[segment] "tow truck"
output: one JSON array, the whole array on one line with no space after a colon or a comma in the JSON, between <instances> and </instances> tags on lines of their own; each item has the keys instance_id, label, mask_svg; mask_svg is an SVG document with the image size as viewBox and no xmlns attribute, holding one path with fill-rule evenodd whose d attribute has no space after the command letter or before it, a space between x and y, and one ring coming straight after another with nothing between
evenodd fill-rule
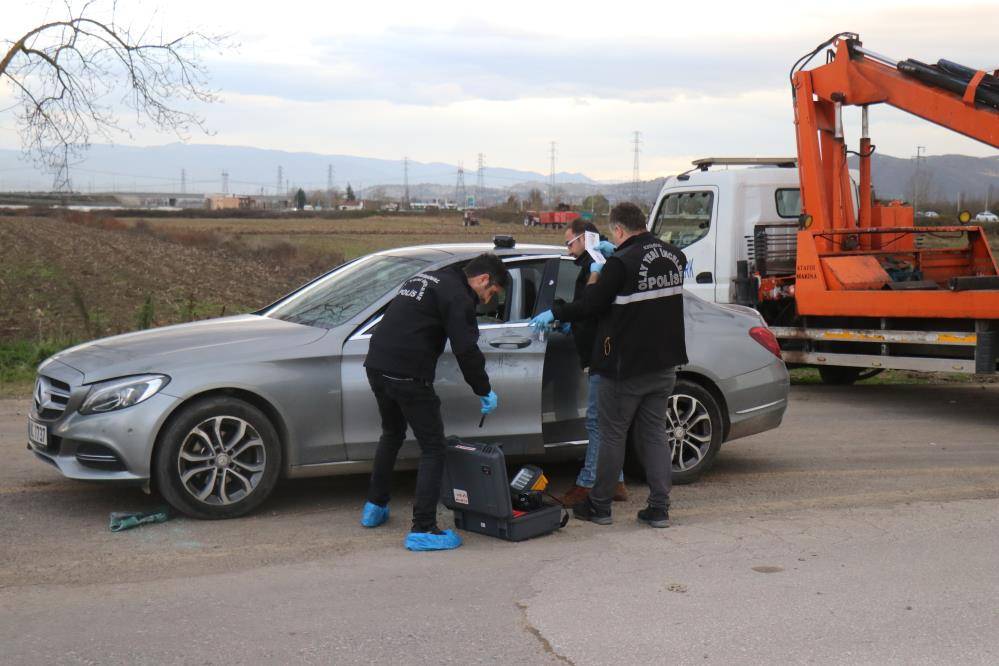
<instances>
[{"instance_id":1,"label":"tow truck","mask_svg":"<svg viewBox=\"0 0 999 666\"><path fill-rule=\"evenodd\" d=\"M848 384L888 369L995 374L999 341L999 271L982 227L969 225L970 213L962 212L956 226L915 226L913 208L900 201L875 202L872 191L871 156L875 149L869 134L869 107L884 103L994 147L999 147L999 73L990 74L945 60L930 65L912 59L899 61L866 49L856 33L839 33L801 58L791 70L797 157L695 159L691 171L666 179L649 219L652 232L682 247L688 258L686 289L710 301L756 307L778 338L786 363L817 366L824 383ZM861 134L856 150L848 150L843 123L844 107L861 108ZM808 70L806 66L822 53L826 63ZM857 171L848 168L848 153L856 156Z\"/></svg>"}]
</instances>

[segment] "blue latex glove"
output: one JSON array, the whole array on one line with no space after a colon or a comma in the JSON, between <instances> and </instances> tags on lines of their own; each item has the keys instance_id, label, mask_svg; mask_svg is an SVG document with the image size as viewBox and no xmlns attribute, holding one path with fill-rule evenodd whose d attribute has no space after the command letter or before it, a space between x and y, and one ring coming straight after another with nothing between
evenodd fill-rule
<instances>
[{"instance_id":1,"label":"blue latex glove","mask_svg":"<svg viewBox=\"0 0 999 666\"><path fill-rule=\"evenodd\" d=\"M388 506L383 507L370 502L366 502L362 512L361 525L365 527L372 528L376 527L384 523L389 518L389 510Z\"/></svg>"},{"instance_id":2,"label":"blue latex glove","mask_svg":"<svg viewBox=\"0 0 999 666\"><path fill-rule=\"evenodd\" d=\"M602 270L606 263L600 263L595 261L590 264L590 274L599 274Z\"/></svg>"},{"instance_id":3,"label":"blue latex glove","mask_svg":"<svg viewBox=\"0 0 999 666\"><path fill-rule=\"evenodd\" d=\"M445 530L439 533L427 532L410 532L405 539L405 547L411 551L425 551L446 550L455 549L462 545L462 539L452 530Z\"/></svg>"},{"instance_id":4,"label":"blue latex glove","mask_svg":"<svg viewBox=\"0 0 999 666\"><path fill-rule=\"evenodd\" d=\"M551 310L547 310L534 317L531 321L531 326L538 331L545 330L551 327L554 321L554 316Z\"/></svg>"},{"instance_id":5,"label":"blue latex glove","mask_svg":"<svg viewBox=\"0 0 999 666\"><path fill-rule=\"evenodd\" d=\"M494 391L490 391L489 395L480 397L481 407L481 413L485 415L490 413L496 409L498 405L498 396Z\"/></svg>"},{"instance_id":6,"label":"blue latex glove","mask_svg":"<svg viewBox=\"0 0 999 666\"><path fill-rule=\"evenodd\" d=\"M616 250L616 246L608 241L604 240L597 244L594 248L606 257L612 256Z\"/></svg>"},{"instance_id":7,"label":"blue latex glove","mask_svg":"<svg viewBox=\"0 0 999 666\"><path fill-rule=\"evenodd\" d=\"M571 325L567 322L563 322L559 328L559 332L568 335L571 331Z\"/></svg>"}]
</instances>

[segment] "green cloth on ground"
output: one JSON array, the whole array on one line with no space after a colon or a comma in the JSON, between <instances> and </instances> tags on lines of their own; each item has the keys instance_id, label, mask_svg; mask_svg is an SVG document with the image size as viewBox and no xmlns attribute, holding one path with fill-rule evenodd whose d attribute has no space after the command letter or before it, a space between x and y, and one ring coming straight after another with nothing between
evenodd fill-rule
<instances>
[{"instance_id":1,"label":"green cloth on ground","mask_svg":"<svg viewBox=\"0 0 999 666\"><path fill-rule=\"evenodd\" d=\"M146 511L138 512L111 512L109 527L111 532L118 532L130 529L145 524L152 524L165 522L170 519L169 509L165 507L158 507L158 508Z\"/></svg>"}]
</instances>

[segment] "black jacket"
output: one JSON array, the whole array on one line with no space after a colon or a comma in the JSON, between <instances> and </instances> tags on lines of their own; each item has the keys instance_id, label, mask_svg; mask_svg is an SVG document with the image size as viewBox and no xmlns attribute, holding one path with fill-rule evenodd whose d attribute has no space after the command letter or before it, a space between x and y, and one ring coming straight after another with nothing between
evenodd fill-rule
<instances>
[{"instance_id":1,"label":"black jacket","mask_svg":"<svg viewBox=\"0 0 999 666\"><path fill-rule=\"evenodd\" d=\"M586 368L590 366L596 332L596 318L582 319L572 322L571 331L580 361L581 367ZM574 286L573 302L579 301L583 298L593 259L589 254L585 252L574 260L575 264L580 267ZM565 305L565 301L557 299L553 308L553 315L558 307Z\"/></svg>"},{"instance_id":2,"label":"black jacket","mask_svg":"<svg viewBox=\"0 0 999 666\"><path fill-rule=\"evenodd\" d=\"M404 283L372 335L364 367L394 376L434 382L437 362L448 340L466 381L477 395L486 396L492 390L485 368L485 359L477 344L479 333L476 318L477 295L469 286L463 272L458 267L417 274Z\"/></svg>"},{"instance_id":3,"label":"black jacket","mask_svg":"<svg viewBox=\"0 0 999 666\"><path fill-rule=\"evenodd\" d=\"M582 299L569 304L556 304L552 311L557 320L573 322L597 316L597 327L590 368L591 372L614 379L624 379L662 370L671 369L687 363L684 327L682 287L686 258L679 249L646 232L627 239L607 261L596 284L586 286Z\"/></svg>"}]
</instances>

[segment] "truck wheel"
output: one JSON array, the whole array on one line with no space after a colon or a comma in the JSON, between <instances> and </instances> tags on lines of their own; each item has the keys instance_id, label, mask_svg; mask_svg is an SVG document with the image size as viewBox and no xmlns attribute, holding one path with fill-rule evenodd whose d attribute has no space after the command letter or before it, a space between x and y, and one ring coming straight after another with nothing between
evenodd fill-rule
<instances>
[{"instance_id":1,"label":"truck wheel","mask_svg":"<svg viewBox=\"0 0 999 666\"><path fill-rule=\"evenodd\" d=\"M277 483L282 464L282 451L276 431L269 419L257 408L242 400L220 396L195 402L183 409L163 431L155 454L153 474L158 490L173 508L191 517L202 519L223 519L241 516L253 510L267 498Z\"/></svg>"},{"instance_id":2,"label":"truck wheel","mask_svg":"<svg viewBox=\"0 0 999 666\"><path fill-rule=\"evenodd\" d=\"M883 369L869 369L852 367L836 366L818 366L819 375L823 383L829 385L851 385L856 382L873 377L881 373Z\"/></svg>"},{"instance_id":3,"label":"truck wheel","mask_svg":"<svg viewBox=\"0 0 999 666\"><path fill-rule=\"evenodd\" d=\"M692 483L711 467L721 446L724 428L721 409L715 397L699 384L685 379L679 379L667 404L667 418L668 422L667 444L671 447L672 483L678 485ZM629 435L629 439L624 471L628 476L644 481L646 472Z\"/></svg>"}]
</instances>

